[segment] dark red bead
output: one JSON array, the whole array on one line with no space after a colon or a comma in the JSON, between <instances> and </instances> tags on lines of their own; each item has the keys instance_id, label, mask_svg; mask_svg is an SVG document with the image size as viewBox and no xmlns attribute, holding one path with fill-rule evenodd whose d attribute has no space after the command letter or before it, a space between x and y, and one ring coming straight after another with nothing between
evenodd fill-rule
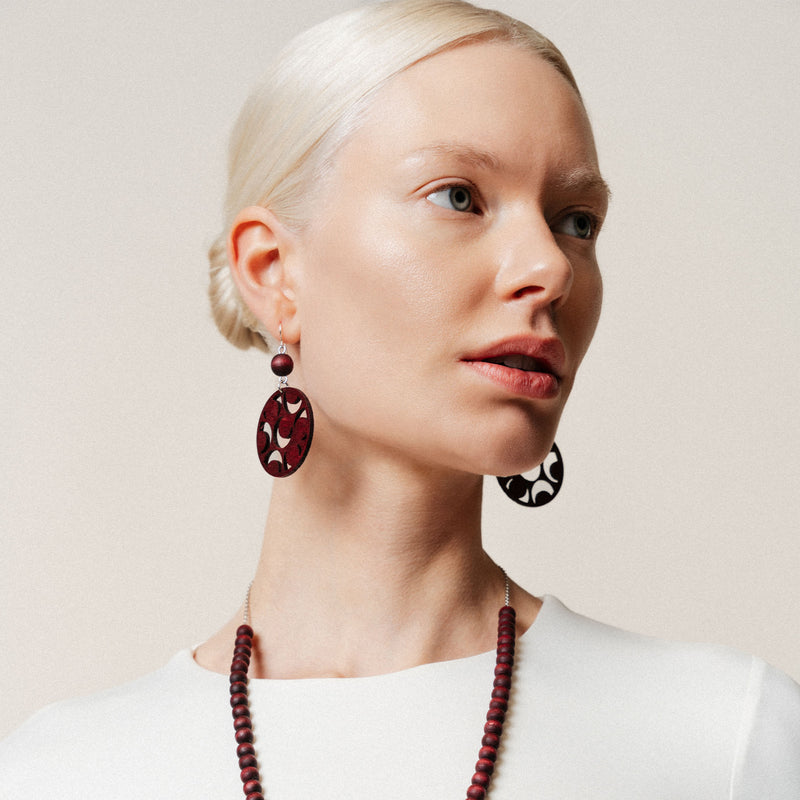
<instances>
[{"instance_id":1,"label":"dark red bead","mask_svg":"<svg viewBox=\"0 0 800 800\"><path fill-rule=\"evenodd\" d=\"M493 685L496 687L500 686L508 689L511 685L511 677L508 675L499 675L494 678Z\"/></svg>"},{"instance_id":2,"label":"dark red bead","mask_svg":"<svg viewBox=\"0 0 800 800\"><path fill-rule=\"evenodd\" d=\"M486 789L482 786L473 784L468 788L467 793L467 800L483 800L486 796Z\"/></svg>"},{"instance_id":3,"label":"dark red bead","mask_svg":"<svg viewBox=\"0 0 800 800\"><path fill-rule=\"evenodd\" d=\"M509 696L508 690L502 687L495 687L492 692L492 698L502 699L507 701Z\"/></svg>"},{"instance_id":4,"label":"dark red bead","mask_svg":"<svg viewBox=\"0 0 800 800\"><path fill-rule=\"evenodd\" d=\"M250 743L244 742L246 743L240 743L237 748L237 756L240 757L247 755L254 755L255 751L254 746Z\"/></svg>"},{"instance_id":5,"label":"dark red bead","mask_svg":"<svg viewBox=\"0 0 800 800\"><path fill-rule=\"evenodd\" d=\"M514 637L516 636L516 621L511 618L501 618L498 623L498 636L506 636L506 635Z\"/></svg>"},{"instance_id":6,"label":"dark red bead","mask_svg":"<svg viewBox=\"0 0 800 800\"><path fill-rule=\"evenodd\" d=\"M490 775L482 772L475 772L472 778L472 785L475 785L483 787L488 787L491 779Z\"/></svg>"},{"instance_id":7,"label":"dark red bead","mask_svg":"<svg viewBox=\"0 0 800 800\"><path fill-rule=\"evenodd\" d=\"M271 369L275 375L282 377L290 374L293 369L293 359L286 353L278 353L271 359Z\"/></svg>"},{"instance_id":8,"label":"dark red bead","mask_svg":"<svg viewBox=\"0 0 800 800\"><path fill-rule=\"evenodd\" d=\"M484 773L490 776L493 773L495 765L493 760L487 759L479 759L475 767L476 773Z\"/></svg>"},{"instance_id":9,"label":"dark red bead","mask_svg":"<svg viewBox=\"0 0 800 800\"><path fill-rule=\"evenodd\" d=\"M498 721L502 723L505 719L505 711L501 709L494 708L490 708L486 716L486 720L491 720Z\"/></svg>"},{"instance_id":10,"label":"dark red bead","mask_svg":"<svg viewBox=\"0 0 800 800\"><path fill-rule=\"evenodd\" d=\"M501 608L499 613L501 616L504 615L510 616L516 618L516 612L513 606L506 605Z\"/></svg>"},{"instance_id":11,"label":"dark red bead","mask_svg":"<svg viewBox=\"0 0 800 800\"><path fill-rule=\"evenodd\" d=\"M491 698L489 709L498 709L503 711L507 711L508 707L508 701L501 698Z\"/></svg>"},{"instance_id":12,"label":"dark red bead","mask_svg":"<svg viewBox=\"0 0 800 800\"><path fill-rule=\"evenodd\" d=\"M499 736L495 732L486 731L484 736L482 737L481 744L486 747L491 747L496 749L499 746L500 740Z\"/></svg>"},{"instance_id":13,"label":"dark red bead","mask_svg":"<svg viewBox=\"0 0 800 800\"><path fill-rule=\"evenodd\" d=\"M248 705L248 693L236 693L231 696L230 701L231 707L234 708L239 705Z\"/></svg>"},{"instance_id":14,"label":"dark red bead","mask_svg":"<svg viewBox=\"0 0 800 800\"><path fill-rule=\"evenodd\" d=\"M248 795L247 794L246 800L265 800L264 795L260 792L255 792Z\"/></svg>"},{"instance_id":15,"label":"dark red bead","mask_svg":"<svg viewBox=\"0 0 800 800\"><path fill-rule=\"evenodd\" d=\"M252 639L254 634L252 627L247 624L241 624L237 629L236 634L237 638L242 636L246 636Z\"/></svg>"},{"instance_id":16,"label":"dark red bead","mask_svg":"<svg viewBox=\"0 0 800 800\"><path fill-rule=\"evenodd\" d=\"M247 754L239 757L239 766L241 770L247 767L253 767L258 768L257 760L254 754Z\"/></svg>"},{"instance_id":17,"label":"dark red bead","mask_svg":"<svg viewBox=\"0 0 800 800\"><path fill-rule=\"evenodd\" d=\"M498 736L502 734L503 723L499 722L495 720L487 720L484 726L484 732L488 734L494 734Z\"/></svg>"},{"instance_id":18,"label":"dark red bead","mask_svg":"<svg viewBox=\"0 0 800 800\"><path fill-rule=\"evenodd\" d=\"M240 672L246 675L248 671L249 667L249 663L237 659L237 660L232 663L231 668L231 672L235 674Z\"/></svg>"},{"instance_id":19,"label":"dark red bead","mask_svg":"<svg viewBox=\"0 0 800 800\"><path fill-rule=\"evenodd\" d=\"M512 665L501 663L496 665L494 671L495 675L512 675Z\"/></svg>"},{"instance_id":20,"label":"dark red bead","mask_svg":"<svg viewBox=\"0 0 800 800\"><path fill-rule=\"evenodd\" d=\"M246 782L243 786L243 790L246 795L250 795L254 793L262 793L262 786L258 779L254 779Z\"/></svg>"},{"instance_id":21,"label":"dark red bead","mask_svg":"<svg viewBox=\"0 0 800 800\"><path fill-rule=\"evenodd\" d=\"M230 688L230 692L232 696L235 694L247 694L247 686L246 682L239 681L231 684Z\"/></svg>"},{"instance_id":22,"label":"dark red bead","mask_svg":"<svg viewBox=\"0 0 800 800\"><path fill-rule=\"evenodd\" d=\"M515 647L512 645L498 645L496 652L500 654L508 654L513 656L515 653Z\"/></svg>"},{"instance_id":23,"label":"dark red bead","mask_svg":"<svg viewBox=\"0 0 800 800\"><path fill-rule=\"evenodd\" d=\"M242 783L246 783L246 782L259 779L259 774L258 770L254 767L247 767L241 771L240 776Z\"/></svg>"},{"instance_id":24,"label":"dark red bead","mask_svg":"<svg viewBox=\"0 0 800 800\"><path fill-rule=\"evenodd\" d=\"M243 728L236 731L235 736L237 743L252 742L253 740L253 731L249 728Z\"/></svg>"},{"instance_id":25,"label":"dark red bead","mask_svg":"<svg viewBox=\"0 0 800 800\"><path fill-rule=\"evenodd\" d=\"M497 657L497 663L504 663L508 664L513 665L514 661L514 656L507 654L499 654Z\"/></svg>"},{"instance_id":26,"label":"dark red bead","mask_svg":"<svg viewBox=\"0 0 800 800\"><path fill-rule=\"evenodd\" d=\"M491 761L495 761L497 757L497 750L495 747L485 746L479 750L479 759L486 759Z\"/></svg>"},{"instance_id":27,"label":"dark red bead","mask_svg":"<svg viewBox=\"0 0 800 800\"><path fill-rule=\"evenodd\" d=\"M247 678L247 672L239 671L231 672L230 677L230 683L233 684L238 683L242 683L246 682Z\"/></svg>"},{"instance_id":28,"label":"dark red bead","mask_svg":"<svg viewBox=\"0 0 800 800\"><path fill-rule=\"evenodd\" d=\"M252 637L245 635L239 635L235 640L235 646L246 646L252 648Z\"/></svg>"},{"instance_id":29,"label":"dark red bead","mask_svg":"<svg viewBox=\"0 0 800 800\"><path fill-rule=\"evenodd\" d=\"M236 706L232 710L232 714L234 718L249 716L250 712L248 704L241 704Z\"/></svg>"},{"instance_id":30,"label":"dark red bead","mask_svg":"<svg viewBox=\"0 0 800 800\"><path fill-rule=\"evenodd\" d=\"M244 729L252 729L252 721L248 714L244 716L239 716L235 718L233 724L236 731Z\"/></svg>"}]
</instances>

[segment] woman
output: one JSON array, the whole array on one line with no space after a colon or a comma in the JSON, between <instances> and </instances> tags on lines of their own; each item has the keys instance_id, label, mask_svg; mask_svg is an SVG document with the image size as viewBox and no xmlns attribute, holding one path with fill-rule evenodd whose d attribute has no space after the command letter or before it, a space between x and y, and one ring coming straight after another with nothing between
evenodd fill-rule
<instances>
[{"instance_id":1,"label":"woman","mask_svg":"<svg viewBox=\"0 0 800 800\"><path fill-rule=\"evenodd\" d=\"M673 645L613 630L573 614L552 598L540 600L512 582L482 549L480 519L483 475L513 476L545 461L548 480L531 488L517 479L503 481L513 498L536 504L559 489L555 429L600 314L601 284L594 247L608 204L591 130L570 70L554 46L523 24L457 1L402 0L365 7L316 27L291 43L243 110L232 141L225 230L212 250L212 304L219 327L235 345L261 345L265 337L284 354L272 363L280 384L258 424L259 458L276 479L259 562L244 604L228 625L195 650L182 652L161 671L115 691L45 711L9 739L0 752L0 785L10 798L29 794L34 765L37 789L62 797L234 796L242 787L251 800L309 797L484 797L535 797L796 798L800 792L800 690L789 679L759 661L717 648ZM278 425L287 408L299 416Z\"/></svg>"}]
</instances>

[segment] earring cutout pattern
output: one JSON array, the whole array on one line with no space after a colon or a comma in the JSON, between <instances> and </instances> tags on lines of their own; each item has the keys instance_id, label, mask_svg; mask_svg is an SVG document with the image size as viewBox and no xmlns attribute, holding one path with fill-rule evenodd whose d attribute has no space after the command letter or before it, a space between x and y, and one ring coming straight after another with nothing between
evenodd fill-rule
<instances>
[{"instance_id":1,"label":"earring cutout pattern","mask_svg":"<svg viewBox=\"0 0 800 800\"><path fill-rule=\"evenodd\" d=\"M528 507L540 507L552 501L560 490L563 484L564 470L563 459L557 446L554 442L548 455L539 467L533 479L529 479L522 475L516 475L496 478L506 495L519 504Z\"/></svg>"},{"instance_id":2,"label":"earring cutout pattern","mask_svg":"<svg viewBox=\"0 0 800 800\"><path fill-rule=\"evenodd\" d=\"M300 389L289 387L287 377L293 370L293 360L287 353L282 338L278 352L271 361L271 368L274 374L279 377L279 387L269 398L263 408L258 422L257 435L257 450L260 463L266 472L273 477L286 477L292 474L301 466L307 455L313 436L314 421L312 408L307 396Z\"/></svg>"}]
</instances>

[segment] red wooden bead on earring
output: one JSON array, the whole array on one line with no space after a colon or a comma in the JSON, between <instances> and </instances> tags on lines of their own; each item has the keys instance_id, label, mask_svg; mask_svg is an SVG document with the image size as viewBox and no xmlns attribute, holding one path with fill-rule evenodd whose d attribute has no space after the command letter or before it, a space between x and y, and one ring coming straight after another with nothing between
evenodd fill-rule
<instances>
[{"instance_id":1,"label":"red wooden bead on earring","mask_svg":"<svg viewBox=\"0 0 800 800\"><path fill-rule=\"evenodd\" d=\"M286 353L278 353L271 359L271 369L276 376L283 377L288 376L293 370L293 359Z\"/></svg>"}]
</instances>

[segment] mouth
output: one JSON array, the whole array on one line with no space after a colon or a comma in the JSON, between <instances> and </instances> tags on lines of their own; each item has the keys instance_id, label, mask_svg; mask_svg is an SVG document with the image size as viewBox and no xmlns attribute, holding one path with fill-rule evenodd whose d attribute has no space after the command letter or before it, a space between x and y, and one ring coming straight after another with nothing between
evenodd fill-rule
<instances>
[{"instance_id":1,"label":"mouth","mask_svg":"<svg viewBox=\"0 0 800 800\"><path fill-rule=\"evenodd\" d=\"M561 341L557 337L543 338L524 336L503 340L481 351L469 354L461 360L473 373L514 394L540 399L554 399L560 395L566 360L566 355Z\"/></svg>"},{"instance_id":2,"label":"mouth","mask_svg":"<svg viewBox=\"0 0 800 800\"><path fill-rule=\"evenodd\" d=\"M496 364L512 369L519 370L525 372L536 372L555 375L555 371L547 361L522 354L510 354L505 356L489 357L484 359L480 359L483 363Z\"/></svg>"},{"instance_id":3,"label":"mouth","mask_svg":"<svg viewBox=\"0 0 800 800\"><path fill-rule=\"evenodd\" d=\"M555 336L540 338L533 336L517 336L500 341L484 349L467 354L462 360L471 363L480 363L491 364L527 373L543 373L561 379L565 369L566 355L562 342Z\"/></svg>"}]
</instances>

